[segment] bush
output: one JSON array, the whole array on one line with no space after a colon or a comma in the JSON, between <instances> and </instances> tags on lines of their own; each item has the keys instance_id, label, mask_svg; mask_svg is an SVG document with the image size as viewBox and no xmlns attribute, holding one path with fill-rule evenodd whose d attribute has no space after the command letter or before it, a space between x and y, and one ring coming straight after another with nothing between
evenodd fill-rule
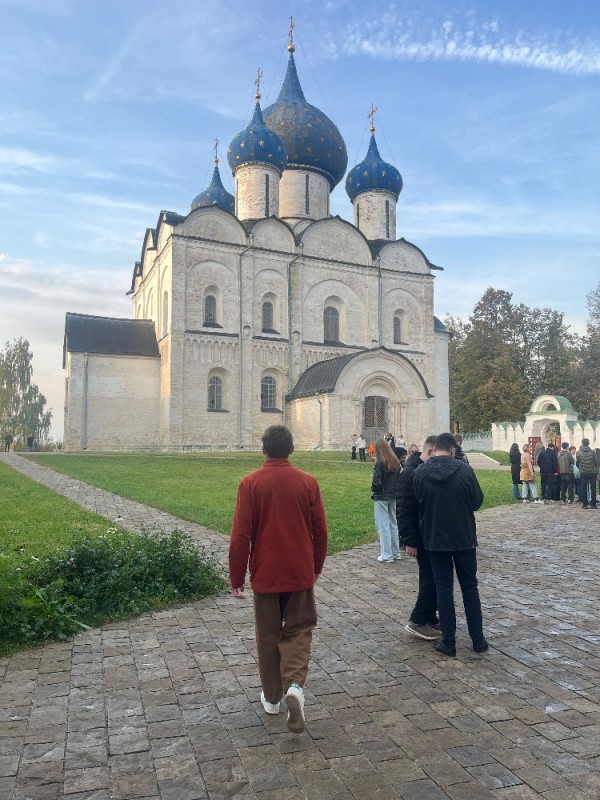
<instances>
[{"instance_id":1,"label":"bush","mask_svg":"<svg viewBox=\"0 0 600 800\"><path fill-rule=\"evenodd\" d=\"M16 567L9 560L3 567L0 577L0 648L52 638L63 639L82 629L110 620L132 616L166 605L206 597L225 587L223 572L215 556L196 546L190 536L177 530L170 533L147 533L140 536L112 528L99 536L83 533L69 548L59 550L42 560L32 558L27 567Z\"/></svg>"}]
</instances>

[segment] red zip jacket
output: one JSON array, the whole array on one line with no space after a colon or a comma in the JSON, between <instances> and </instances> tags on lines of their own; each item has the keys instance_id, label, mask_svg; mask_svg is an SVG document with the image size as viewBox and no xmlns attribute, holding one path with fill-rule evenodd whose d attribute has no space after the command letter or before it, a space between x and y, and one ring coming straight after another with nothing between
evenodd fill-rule
<instances>
[{"instance_id":1,"label":"red zip jacket","mask_svg":"<svg viewBox=\"0 0 600 800\"><path fill-rule=\"evenodd\" d=\"M307 590L314 586L314 576L321 573L327 551L327 521L319 487L316 479L292 466L288 459L268 459L260 468L243 479L240 483L230 541L229 556L230 583L234 589L244 586L246 571L249 563L252 590L262 593L275 593Z\"/></svg>"}]
</instances>

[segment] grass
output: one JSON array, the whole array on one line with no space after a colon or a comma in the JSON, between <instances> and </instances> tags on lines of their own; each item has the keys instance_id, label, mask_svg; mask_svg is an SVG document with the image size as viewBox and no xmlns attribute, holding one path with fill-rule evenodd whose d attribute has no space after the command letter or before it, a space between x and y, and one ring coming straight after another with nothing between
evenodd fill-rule
<instances>
[{"instance_id":1,"label":"grass","mask_svg":"<svg viewBox=\"0 0 600 800\"><path fill-rule=\"evenodd\" d=\"M238 485L241 478L261 465L263 457L257 453L137 454L86 453L53 455L43 454L32 456L39 463L91 484L224 533L230 530ZM346 454L338 452L295 452L291 458L292 464L316 477L321 487L330 527L329 553L376 541L373 519L373 506L370 497L371 465L352 462ZM509 472L479 471L478 477L485 495L484 509L511 502L512 485Z\"/></svg>"}]
</instances>

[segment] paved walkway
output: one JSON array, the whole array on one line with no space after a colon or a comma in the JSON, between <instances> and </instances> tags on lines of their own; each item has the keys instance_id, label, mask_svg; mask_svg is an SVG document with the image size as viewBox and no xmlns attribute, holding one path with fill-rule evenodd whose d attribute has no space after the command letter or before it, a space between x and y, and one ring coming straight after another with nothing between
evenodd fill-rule
<instances>
[{"instance_id":1,"label":"paved walkway","mask_svg":"<svg viewBox=\"0 0 600 800\"><path fill-rule=\"evenodd\" d=\"M587 800L600 798L600 513L571 507L515 505L478 513L480 574L485 626L492 648L483 657L472 653L461 617L456 660L437 655L430 644L410 637L403 628L414 597L416 565L407 558L390 566L377 564L374 544L329 558L317 591L320 614L307 690L307 732L299 736L286 733L285 714L268 718L260 707L250 602L235 602L228 594L84 633L74 639L0 659L0 800L91 800L259 798L263 800L444 800ZM182 527L225 553L224 537L57 474L10 453L1 459L55 490L133 531L153 524Z\"/></svg>"}]
</instances>

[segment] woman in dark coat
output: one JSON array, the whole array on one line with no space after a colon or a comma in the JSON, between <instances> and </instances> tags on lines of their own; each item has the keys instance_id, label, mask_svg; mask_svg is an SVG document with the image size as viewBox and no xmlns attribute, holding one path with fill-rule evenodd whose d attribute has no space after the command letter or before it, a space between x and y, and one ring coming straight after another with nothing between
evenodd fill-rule
<instances>
[{"instance_id":1,"label":"woman in dark coat","mask_svg":"<svg viewBox=\"0 0 600 800\"><path fill-rule=\"evenodd\" d=\"M520 479L521 459L521 455L518 444L516 442L511 445L509 452L509 457L511 468L511 472L513 487L513 496L515 500L521 499L519 491L519 485L523 484Z\"/></svg>"}]
</instances>

